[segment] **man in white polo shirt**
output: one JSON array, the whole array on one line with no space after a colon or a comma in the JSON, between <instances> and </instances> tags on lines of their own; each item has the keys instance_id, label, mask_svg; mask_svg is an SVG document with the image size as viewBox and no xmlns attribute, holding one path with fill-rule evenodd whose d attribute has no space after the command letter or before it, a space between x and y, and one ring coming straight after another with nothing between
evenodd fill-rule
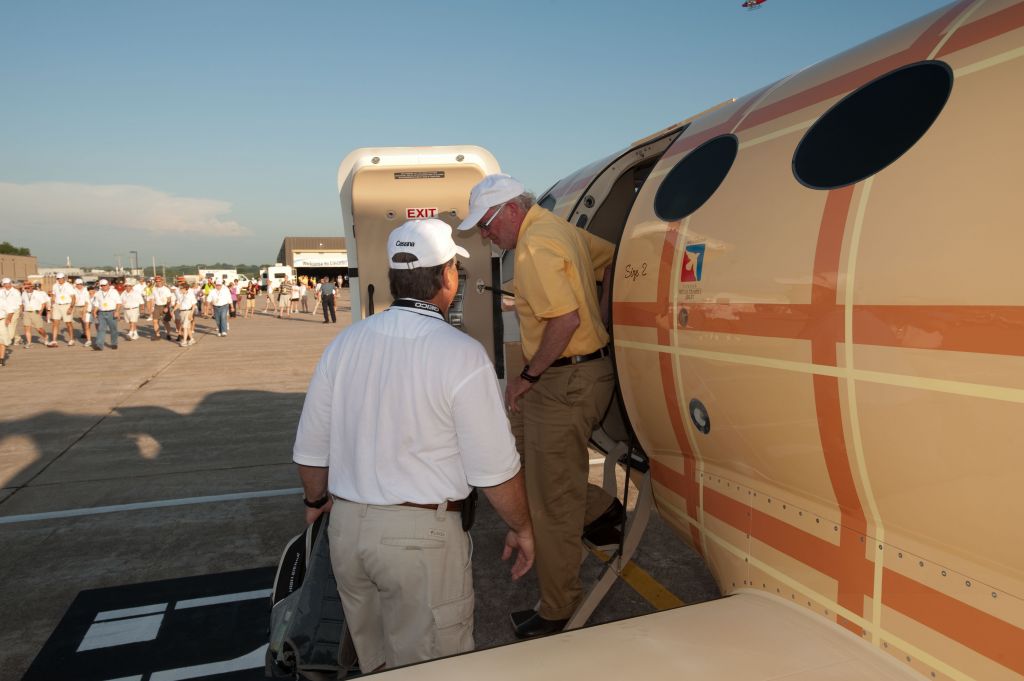
<instances>
[{"instance_id":1,"label":"man in white polo shirt","mask_svg":"<svg viewBox=\"0 0 1024 681\"><path fill-rule=\"evenodd\" d=\"M12 345L16 332L16 324L21 308L21 294L13 286L11 278L4 277L0 282L0 366L6 366L7 360L8 347Z\"/></svg>"},{"instance_id":2,"label":"man in white polo shirt","mask_svg":"<svg viewBox=\"0 0 1024 681\"><path fill-rule=\"evenodd\" d=\"M96 295L96 306L95 313L98 319L98 328L93 349L101 352L105 333L109 337L109 347L113 350L118 349L118 320L122 306L122 298L116 289L110 285L108 280L102 278L99 282L99 290Z\"/></svg>"},{"instance_id":3,"label":"man in white polo shirt","mask_svg":"<svg viewBox=\"0 0 1024 681\"><path fill-rule=\"evenodd\" d=\"M209 301L212 306L218 330L218 335L222 337L227 335L228 329L228 312L232 301L230 292L221 280L217 280L214 284L214 288L209 295Z\"/></svg>"},{"instance_id":4,"label":"man in white polo shirt","mask_svg":"<svg viewBox=\"0 0 1024 681\"><path fill-rule=\"evenodd\" d=\"M89 290L86 288L83 279L79 278L74 281L74 299L72 316L79 321L82 327L82 333L83 343L87 346L91 345L90 317L91 307Z\"/></svg>"},{"instance_id":5,"label":"man in white polo shirt","mask_svg":"<svg viewBox=\"0 0 1024 681\"><path fill-rule=\"evenodd\" d=\"M470 541L458 513L473 487L480 487L510 529L506 537L503 559L519 551L511 571L514 580L526 573L533 563L533 536L519 462L493 367L481 344L447 324L444 317L459 287L455 255L469 256L453 242L450 226L437 219L408 221L392 232L388 240L389 280L394 301L390 308L348 327L328 346L315 370L305 400L293 452L304 488L308 523L329 509L331 558L347 622L364 673L472 650L473 594ZM351 399L356 387L360 399Z\"/></svg>"},{"instance_id":6,"label":"man in white polo shirt","mask_svg":"<svg viewBox=\"0 0 1024 681\"><path fill-rule=\"evenodd\" d=\"M52 301L51 314L52 334L49 346L56 347L61 323L64 323L67 336L67 345L71 346L75 345L73 330L73 314L72 310L74 299L74 286L68 282L64 273L57 273L56 282L51 289Z\"/></svg>"},{"instance_id":7,"label":"man in white polo shirt","mask_svg":"<svg viewBox=\"0 0 1024 681\"><path fill-rule=\"evenodd\" d=\"M129 325L127 336L127 340L134 340L139 338L138 329L138 323L142 309L145 304L144 286L137 281L135 284L127 285L121 294L124 317Z\"/></svg>"},{"instance_id":8,"label":"man in white polo shirt","mask_svg":"<svg viewBox=\"0 0 1024 681\"><path fill-rule=\"evenodd\" d=\"M153 324L153 332L152 341L158 341L160 337L160 323L163 322L168 340L172 340L171 329L171 321L170 308L173 302L172 291L166 285L163 277L159 275L155 277L155 281L152 292L153 298L153 312L152 316Z\"/></svg>"},{"instance_id":9,"label":"man in white polo shirt","mask_svg":"<svg viewBox=\"0 0 1024 681\"><path fill-rule=\"evenodd\" d=\"M25 335L25 349L31 348L32 342L32 334L33 328L37 332L43 345L48 345L47 334L43 320L42 313L50 308L50 296L35 288L34 282L24 281L22 285L22 295L23 324Z\"/></svg>"}]
</instances>

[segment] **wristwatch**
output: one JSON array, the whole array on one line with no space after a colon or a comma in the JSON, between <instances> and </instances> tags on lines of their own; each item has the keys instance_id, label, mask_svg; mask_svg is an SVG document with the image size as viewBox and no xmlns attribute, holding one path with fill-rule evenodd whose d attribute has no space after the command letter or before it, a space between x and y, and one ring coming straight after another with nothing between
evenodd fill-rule
<instances>
[{"instance_id":1,"label":"wristwatch","mask_svg":"<svg viewBox=\"0 0 1024 681\"><path fill-rule=\"evenodd\" d=\"M323 497L317 500L312 502L307 499L303 498L303 502L306 507L314 509L318 509L326 505L330 498L330 493L325 493Z\"/></svg>"},{"instance_id":2,"label":"wristwatch","mask_svg":"<svg viewBox=\"0 0 1024 681\"><path fill-rule=\"evenodd\" d=\"M540 379L540 375L535 376L528 373L529 365L527 364L523 369L519 377L531 384L537 383Z\"/></svg>"}]
</instances>

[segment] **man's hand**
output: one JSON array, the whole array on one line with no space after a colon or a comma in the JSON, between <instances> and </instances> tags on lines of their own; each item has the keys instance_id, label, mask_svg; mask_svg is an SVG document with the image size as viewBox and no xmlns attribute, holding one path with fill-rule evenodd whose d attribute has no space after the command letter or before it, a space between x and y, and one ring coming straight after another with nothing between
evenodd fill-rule
<instances>
[{"instance_id":1,"label":"man's hand","mask_svg":"<svg viewBox=\"0 0 1024 681\"><path fill-rule=\"evenodd\" d=\"M518 551L511 570L512 580L517 580L527 573L533 565L534 559L534 539L531 525L522 532L508 531L502 556L503 561L508 560L514 552Z\"/></svg>"},{"instance_id":2,"label":"man's hand","mask_svg":"<svg viewBox=\"0 0 1024 681\"><path fill-rule=\"evenodd\" d=\"M325 505L317 509L305 507L305 519L307 525L311 524L322 514L329 513L333 505L333 498L330 498Z\"/></svg>"},{"instance_id":3,"label":"man's hand","mask_svg":"<svg viewBox=\"0 0 1024 681\"><path fill-rule=\"evenodd\" d=\"M532 388L532 384L526 381L517 375L508 379L505 394L505 400L507 408L514 413L520 412L519 398L526 394Z\"/></svg>"}]
</instances>

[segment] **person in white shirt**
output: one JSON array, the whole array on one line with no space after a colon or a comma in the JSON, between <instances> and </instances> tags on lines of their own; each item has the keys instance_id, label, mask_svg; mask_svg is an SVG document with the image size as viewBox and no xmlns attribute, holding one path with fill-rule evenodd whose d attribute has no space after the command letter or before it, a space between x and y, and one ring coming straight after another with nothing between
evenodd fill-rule
<instances>
[{"instance_id":1,"label":"person in white shirt","mask_svg":"<svg viewBox=\"0 0 1024 681\"><path fill-rule=\"evenodd\" d=\"M298 286L299 292L299 298L301 305L301 311L304 313L309 313L307 294L309 289L308 284L304 281Z\"/></svg>"},{"instance_id":2,"label":"person in white shirt","mask_svg":"<svg viewBox=\"0 0 1024 681\"><path fill-rule=\"evenodd\" d=\"M389 309L349 326L328 346L313 374L304 403L292 455L304 488L307 523L329 510L331 559L346 619L363 671L367 672L472 650L474 599L470 541L459 514L475 487L480 487L511 530L506 534L503 559L518 553L512 569L513 580L525 574L533 564L533 534L520 464L493 367L482 344L447 324L444 316L459 288L456 255L469 256L453 242L450 226L437 219L408 221L389 235L390 285L395 302ZM352 386L358 386L360 399L351 400Z\"/></svg>"},{"instance_id":3,"label":"person in white shirt","mask_svg":"<svg viewBox=\"0 0 1024 681\"><path fill-rule=\"evenodd\" d=\"M228 329L228 312L231 302L231 294L222 281L216 281L213 290L209 295L209 301L213 308L214 314L218 329L218 335L222 337L227 335Z\"/></svg>"},{"instance_id":4,"label":"person in white shirt","mask_svg":"<svg viewBox=\"0 0 1024 681\"><path fill-rule=\"evenodd\" d=\"M82 334L83 342L87 347L91 345L90 318L91 306L89 290L85 287L83 279L75 279L74 290L74 298L72 312L72 316L80 322L82 329Z\"/></svg>"},{"instance_id":5,"label":"person in white shirt","mask_svg":"<svg viewBox=\"0 0 1024 681\"><path fill-rule=\"evenodd\" d=\"M48 346L56 347L60 328L60 323L64 322L67 337L66 341L68 346L75 345L73 329L73 318L74 288L72 284L68 282L65 273L59 273L55 276L57 280L51 291L52 298L51 313L50 317L52 325L52 336Z\"/></svg>"},{"instance_id":6,"label":"person in white shirt","mask_svg":"<svg viewBox=\"0 0 1024 681\"><path fill-rule=\"evenodd\" d=\"M179 292L176 303L176 309L181 331L179 345L183 347L191 346L195 343L193 330L194 330L194 315L197 305L197 300L195 292L184 280L179 285Z\"/></svg>"},{"instance_id":7,"label":"person in white shirt","mask_svg":"<svg viewBox=\"0 0 1024 681\"><path fill-rule=\"evenodd\" d=\"M294 281L291 290L289 308L289 314L297 314L299 311L299 302L304 293L304 289L299 281Z\"/></svg>"},{"instance_id":8,"label":"person in white shirt","mask_svg":"<svg viewBox=\"0 0 1024 681\"><path fill-rule=\"evenodd\" d=\"M155 279L153 290L153 332L152 341L158 341L160 338L160 323L163 322L168 339L171 340L171 320L170 309L173 303L172 293L170 288L166 286L165 282L163 277L158 275Z\"/></svg>"},{"instance_id":9,"label":"person in white shirt","mask_svg":"<svg viewBox=\"0 0 1024 681\"><path fill-rule=\"evenodd\" d=\"M30 348L32 343L32 329L36 330L44 346L49 345L42 315L44 311L50 309L50 296L35 288L34 283L30 281L25 281L22 286L22 308L24 312L23 321L26 348Z\"/></svg>"},{"instance_id":10,"label":"person in white shirt","mask_svg":"<svg viewBox=\"0 0 1024 681\"><path fill-rule=\"evenodd\" d=\"M270 313L277 314L277 285L276 280L272 278L268 278L266 292L266 301L264 313Z\"/></svg>"},{"instance_id":11,"label":"person in white shirt","mask_svg":"<svg viewBox=\"0 0 1024 681\"><path fill-rule=\"evenodd\" d=\"M139 338L138 329L138 323L142 309L145 304L144 286L140 283L134 283L136 284L127 286L121 294L124 317L130 326L127 335L127 340L134 340Z\"/></svg>"},{"instance_id":12,"label":"person in white shirt","mask_svg":"<svg viewBox=\"0 0 1024 681\"><path fill-rule=\"evenodd\" d=\"M6 366L7 362L8 347L12 345L16 332L16 325L21 309L21 294L13 286L11 278L4 277L0 282L0 366Z\"/></svg>"},{"instance_id":13,"label":"person in white shirt","mask_svg":"<svg viewBox=\"0 0 1024 681\"><path fill-rule=\"evenodd\" d=\"M111 287L108 280L102 278L99 282L100 289L96 296L97 308L96 313L98 317L98 332L92 349L102 351L103 339L105 332L109 337L109 347L115 351L118 347L118 322L122 305L122 298L115 288Z\"/></svg>"}]
</instances>

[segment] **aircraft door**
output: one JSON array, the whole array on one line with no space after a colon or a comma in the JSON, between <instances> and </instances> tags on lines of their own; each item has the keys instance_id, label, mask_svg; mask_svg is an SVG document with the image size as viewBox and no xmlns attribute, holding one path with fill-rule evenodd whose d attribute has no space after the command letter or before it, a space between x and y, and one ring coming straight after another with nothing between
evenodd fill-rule
<instances>
[{"instance_id":1,"label":"aircraft door","mask_svg":"<svg viewBox=\"0 0 1024 681\"><path fill-rule=\"evenodd\" d=\"M408 219L433 217L452 225L455 241L470 253L470 258L459 261L459 292L449 311L449 323L463 330L481 342L503 377L503 353L496 351L495 338L500 342L500 316L494 296L477 294L477 281L493 287L498 267L490 246L476 231L459 232L453 228L467 211L470 188L488 173L497 171L480 165L456 161L456 154L451 152L448 164L433 158L407 157L396 154L394 161L382 154L378 163L370 163L354 169L351 185L351 215L358 276L352 283L358 285L357 294L353 295L354 315L361 319L384 309L392 303L388 281L389 264L386 253L386 241L390 232Z\"/></svg>"}]
</instances>

